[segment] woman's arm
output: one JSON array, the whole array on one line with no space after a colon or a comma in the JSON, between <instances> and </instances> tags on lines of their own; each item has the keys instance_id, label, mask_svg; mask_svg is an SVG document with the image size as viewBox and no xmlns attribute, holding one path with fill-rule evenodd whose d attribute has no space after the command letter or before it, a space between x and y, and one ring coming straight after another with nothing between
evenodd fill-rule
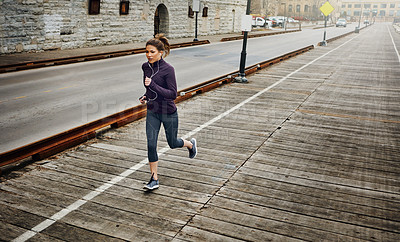
<instances>
[{"instance_id":1,"label":"woman's arm","mask_svg":"<svg viewBox=\"0 0 400 242\"><path fill-rule=\"evenodd\" d=\"M168 99L175 100L177 96L177 86L176 81L175 72L173 68L170 68L170 69L166 75L166 80L167 88L162 87L152 81L150 82L149 87L150 88L166 99Z\"/></svg>"}]
</instances>

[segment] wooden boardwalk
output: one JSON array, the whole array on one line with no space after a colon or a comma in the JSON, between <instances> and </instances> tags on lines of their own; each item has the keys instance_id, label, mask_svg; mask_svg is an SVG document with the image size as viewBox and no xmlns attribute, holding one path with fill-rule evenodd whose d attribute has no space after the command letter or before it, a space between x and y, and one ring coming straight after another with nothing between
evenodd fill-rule
<instances>
[{"instance_id":1,"label":"wooden boardwalk","mask_svg":"<svg viewBox=\"0 0 400 242\"><path fill-rule=\"evenodd\" d=\"M249 83L227 85L179 104L180 135L197 137L200 154L193 160L187 158L187 149L168 150L163 133L160 137L160 188L150 193L142 192L143 183L149 180L149 169L145 162L146 152L145 121L141 120L121 128L100 133L97 139L46 160L31 165L20 171L11 173L0 185L0 240L9 241L18 237L18 241L71 241L281 241L360 241L400 241L400 64L387 27L372 26L358 35L351 35L249 76ZM399 47L400 36L392 30L393 39Z\"/></svg>"}]
</instances>

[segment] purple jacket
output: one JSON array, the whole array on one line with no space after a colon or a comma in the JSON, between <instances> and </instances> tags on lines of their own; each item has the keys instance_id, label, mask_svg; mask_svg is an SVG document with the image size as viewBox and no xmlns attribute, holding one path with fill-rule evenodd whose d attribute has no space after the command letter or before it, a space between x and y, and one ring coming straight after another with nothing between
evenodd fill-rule
<instances>
[{"instance_id":1,"label":"purple jacket","mask_svg":"<svg viewBox=\"0 0 400 242\"><path fill-rule=\"evenodd\" d=\"M162 59L152 64L148 62L143 63L142 67L143 73L143 84L146 77L152 78L151 84L147 88L145 85L146 91L145 95L147 99L147 109L152 111L156 113L171 114L175 112L177 108L174 102L177 96L177 87L175 73L174 68L169 64Z\"/></svg>"}]
</instances>

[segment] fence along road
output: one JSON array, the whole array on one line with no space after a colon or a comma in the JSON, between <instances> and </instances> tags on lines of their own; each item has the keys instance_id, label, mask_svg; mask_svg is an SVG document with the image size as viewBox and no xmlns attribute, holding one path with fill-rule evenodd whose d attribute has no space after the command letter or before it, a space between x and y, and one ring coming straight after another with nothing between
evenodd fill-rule
<instances>
[{"instance_id":1,"label":"fence along road","mask_svg":"<svg viewBox=\"0 0 400 242\"><path fill-rule=\"evenodd\" d=\"M188 159L185 149L168 150L163 134L160 143L160 188L152 193L144 193L141 189L149 174L145 161L146 149L143 120L119 129L103 133L98 139L12 174L12 178L1 184L0 213L2 239L21 241L30 238L40 240L60 239L69 241L86 239L111 240L236 240L264 241L268 239L283 240L346 240L397 241L400 232L399 151L400 100L399 63L387 28L372 27L357 35L353 34L257 73L249 77L250 84L231 84L179 104L181 135L196 136L199 144L199 154L195 160ZM399 36L393 35L394 43L399 43Z\"/></svg>"}]
</instances>

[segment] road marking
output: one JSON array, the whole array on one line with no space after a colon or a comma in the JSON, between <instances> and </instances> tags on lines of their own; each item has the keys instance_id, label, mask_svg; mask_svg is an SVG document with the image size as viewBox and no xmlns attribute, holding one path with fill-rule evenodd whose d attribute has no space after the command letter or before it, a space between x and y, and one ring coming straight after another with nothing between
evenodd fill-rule
<instances>
[{"instance_id":1,"label":"road marking","mask_svg":"<svg viewBox=\"0 0 400 242\"><path fill-rule=\"evenodd\" d=\"M68 87L64 87L57 89L60 90L61 90L73 87L74 86L66 86Z\"/></svg>"},{"instance_id":2,"label":"road marking","mask_svg":"<svg viewBox=\"0 0 400 242\"><path fill-rule=\"evenodd\" d=\"M14 100L25 98L28 96L21 96L19 97L14 98Z\"/></svg>"},{"instance_id":3,"label":"road marking","mask_svg":"<svg viewBox=\"0 0 400 242\"><path fill-rule=\"evenodd\" d=\"M398 51L396 46L392 35L389 28L389 25L387 25L388 31L390 36L395 50L400 64L400 56L399 51Z\"/></svg>"},{"instance_id":4,"label":"road marking","mask_svg":"<svg viewBox=\"0 0 400 242\"><path fill-rule=\"evenodd\" d=\"M378 119L371 118L358 116L350 115L335 113L322 112L318 111L311 110L297 109L296 111L303 113L312 114L318 115L325 116L335 117L352 119L359 120L372 121L376 122L393 123L400 123L400 121L396 120L392 120Z\"/></svg>"},{"instance_id":5,"label":"road marking","mask_svg":"<svg viewBox=\"0 0 400 242\"><path fill-rule=\"evenodd\" d=\"M70 213L102 193L114 185L127 177L148 163L148 159L146 158L139 163L126 170L112 179L106 182L102 185L93 191L84 196L83 198L76 201L70 205L39 224L26 232L12 241L16 242L25 241L31 238L43 230L47 228ZM266 88L262 90L250 97L228 110L196 128L188 133L181 138L185 139L191 137L203 129L218 121L263 94L286 80L293 75L297 73L310 65L323 58L334 51L340 48L359 36L359 34L351 39L304 65L298 69L287 75L278 81ZM163 155L166 152L171 149L167 145L158 152L159 156Z\"/></svg>"},{"instance_id":6,"label":"road marking","mask_svg":"<svg viewBox=\"0 0 400 242\"><path fill-rule=\"evenodd\" d=\"M46 93L52 92L52 90L46 90L48 91L43 91Z\"/></svg>"}]
</instances>

